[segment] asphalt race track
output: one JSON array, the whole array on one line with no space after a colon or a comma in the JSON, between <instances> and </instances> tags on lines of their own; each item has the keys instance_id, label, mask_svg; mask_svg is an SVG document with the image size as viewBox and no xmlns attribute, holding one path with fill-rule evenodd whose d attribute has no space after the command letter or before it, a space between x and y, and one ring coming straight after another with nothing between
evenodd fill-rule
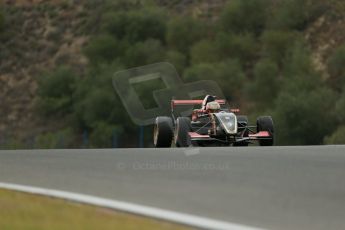
<instances>
[{"instance_id":1,"label":"asphalt race track","mask_svg":"<svg viewBox=\"0 0 345 230\"><path fill-rule=\"evenodd\" d=\"M138 149L46 150L0 151L0 182L6 182L69 191L114 199L222 220L267 229L345 229L345 146L316 146L312 147L261 147L173 149Z\"/></svg>"}]
</instances>

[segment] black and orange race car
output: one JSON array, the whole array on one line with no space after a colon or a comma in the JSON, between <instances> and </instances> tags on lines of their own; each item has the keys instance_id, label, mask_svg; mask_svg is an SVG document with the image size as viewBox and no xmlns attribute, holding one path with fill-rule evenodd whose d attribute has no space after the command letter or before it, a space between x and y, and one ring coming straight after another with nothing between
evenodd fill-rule
<instances>
[{"instance_id":1,"label":"black and orange race car","mask_svg":"<svg viewBox=\"0 0 345 230\"><path fill-rule=\"evenodd\" d=\"M156 117L154 127L154 143L155 147L170 147L174 145L177 147L202 146L247 146L256 142L263 146L272 146L274 142L274 127L272 118L269 116L262 116L257 118L256 125L252 126L248 124L248 116L238 115L239 109L231 109L227 108L225 100L216 100L215 96L208 95L202 100L171 100L171 117ZM190 106L201 105L201 109L193 109L191 115L184 117L175 117L174 110L176 106L183 106L181 105Z\"/></svg>"}]
</instances>

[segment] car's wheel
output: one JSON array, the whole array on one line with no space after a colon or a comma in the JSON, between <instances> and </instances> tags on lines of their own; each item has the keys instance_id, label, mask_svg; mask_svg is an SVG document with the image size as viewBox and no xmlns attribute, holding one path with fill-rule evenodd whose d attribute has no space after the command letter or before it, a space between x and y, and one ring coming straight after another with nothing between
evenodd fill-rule
<instances>
[{"instance_id":1,"label":"car's wheel","mask_svg":"<svg viewBox=\"0 0 345 230\"><path fill-rule=\"evenodd\" d=\"M247 116L241 115L237 116L237 118L238 128L243 131L244 128L243 137L248 137L249 135L249 130L246 128L248 124L248 120ZM236 142L232 145L235 146L248 146L248 141L244 141L240 142Z\"/></svg>"},{"instance_id":2,"label":"car's wheel","mask_svg":"<svg viewBox=\"0 0 345 230\"><path fill-rule=\"evenodd\" d=\"M173 138L173 123L171 118L169 117L157 117L155 121L154 130L154 138L153 136L154 142L154 146L158 148L161 147L171 147L172 142Z\"/></svg>"},{"instance_id":3,"label":"car's wheel","mask_svg":"<svg viewBox=\"0 0 345 230\"><path fill-rule=\"evenodd\" d=\"M187 147L191 145L190 135L187 133L191 131L191 120L187 117L178 117L176 121L175 133L175 137L174 138L176 147Z\"/></svg>"},{"instance_id":4,"label":"car's wheel","mask_svg":"<svg viewBox=\"0 0 345 230\"><path fill-rule=\"evenodd\" d=\"M272 146L274 142L274 125L271 116L262 116L257 118L257 132L264 131L268 131L271 136L271 138L267 139L263 139L259 140L260 147L261 146Z\"/></svg>"}]
</instances>

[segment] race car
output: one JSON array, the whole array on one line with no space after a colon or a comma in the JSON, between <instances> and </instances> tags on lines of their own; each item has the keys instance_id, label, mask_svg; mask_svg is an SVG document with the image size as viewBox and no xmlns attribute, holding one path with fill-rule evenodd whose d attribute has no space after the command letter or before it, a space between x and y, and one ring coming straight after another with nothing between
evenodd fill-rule
<instances>
[{"instance_id":1,"label":"race car","mask_svg":"<svg viewBox=\"0 0 345 230\"><path fill-rule=\"evenodd\" d=\"M169 147L174 146L178 147L201 146L247 146L256 142L261 146L272 146L274 142L274 125L271 116L262 116L258 117L255 126L249 125L247 116L237 115L240 109L230 109L226 107L226 100L217 100L215 96L208 95L202 100L171 100L171 117L163 116L155 118L153 141L155 147ZM174 110L176 106L182 106L184 105L192 106L201 105L201 109L193 109L192 113L188 116L175 118Z\"/></svg>"}]
</instances>

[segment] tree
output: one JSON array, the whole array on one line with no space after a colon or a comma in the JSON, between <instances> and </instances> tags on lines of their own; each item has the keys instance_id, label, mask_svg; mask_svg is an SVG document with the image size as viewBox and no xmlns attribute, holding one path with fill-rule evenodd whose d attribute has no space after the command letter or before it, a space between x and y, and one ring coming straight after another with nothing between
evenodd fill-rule
<instances>
[{"instance_id":1,"label":"tree","mask_svg":"<svg viewBox=\"0 0 345 230\"><path fill-rule=\"evenodd\" d=\"M262 42L263 56L269 58L279 65L281 67L283 64L285 58L289 51L289 50L293 49L294 45L295 45L296 41L301 40L300 35L296 32L288 31L270 30L266 30L262 35L261 40Z\"/></svg>"},{"instance_id":2,"label":"tree","mask_svg":"<svg viewBox=\"0 0 345 230\"><path fill-rule=\"evenodd\" d=\"M178 51L174 50L169 50L166 54L166 60L172 64L176 69L179 74L182 74L187 64L187 56L182 53Z\"/></svg>"},{"instance_id":3,"label":"tree","mask_svg":"<svg viewBox=\"0 0 345 230\"><path fill-rule=\"evenodd\" d=\"M199 80L211 80L209 79L215 80L223 91L225 96L232 99L235 97L239 97L245 78L242 68L239 61L235 59L229 59L219 63L215 64L207 63L201 63L193 66L185 70L184 74L184 78L186 82L191 82Z\"/></svg>"},{"instance_id":4,"label":"tree","mask_svg":"<svg viewBox=\"0 0 345 230\"><path fill-rule=\"evenodd\" d=\"M319 0L304 1L296 0L286 0L284 1L278 1L276 7L273 12L272 18L269 22L270 28L279 29L299 30L301 31L304 29L312 22L325 12L328 8L329 4L327 1Z\"/></svg>"},{"instance_id":5,"label":"tree","mask_svg":"<svg viewBox=\"0 0 345 230\"><path fill-rule=\"evenodd\" d=\"M309 145L322 144L324 137L330 134L335 126L334 118L331 112L333 108L335 96L331 90L323 87L310 92L306 91L301 91L297 93L290 93L287 91L282 92L276 100L276 109L274 114L274 118L276 129L277 139L279 144L298 145Z\"/></svg>"},{"instance_id":6,"label":"tree","mask_svg":"<svg viewBox=\"0 0 345 230\"><path fill-rule=\"evenodd\" d=\"M189 53L189 48L195 43L200 40L204 38L206 34L206 29L204 24L200 21L191 17L175 17L169 21L168 26L166 37L166 40L169 47L185 54Z\"/></svg>"},{"instance_id":7,"label":"tree","mask_svg":"<svg viewBox=\"0 0 345 230\"><path fill-rule=\"evenodd\" d=\"M125 42L121 42L115 38L116 37L110 35L104 34L105 35L100 35L93 38L84 50L84 52L89 59L92 65L96 65L100 63L108 63L112 62L115 58L121 56L125 51L127 47L126 43Z\"/></svg>"},{"instance_id":8,"label":"tree","mask_svg":"<svg viewBox=\"0 0 345 230\"><path fill-rule=\"evenodd\" d=\"M338 144L345 144L345 125L338 127L335 132L331 134L332 135L326 137L324 141L325 144L333 144L331 145Z\"/></svg>"},{"instance_id":9,"label":"tree","mask_svg":"<svg viewBox=\"0 0 345 230\"><path fill-rule=\"evenodd\" d=\"M343 91L340 96L338 100L336 102L335 109L336 117L339 123L344 124L345 124L345 119L344 115L345 113L345 87L344 85Z\"/></svg>"},{"instance_id":10,"label":"tree","mask_svg":"<svg viewBox=\"0 0 345 230\"><path fill-rule=\"evenodd\" d=\"M267 5L269 5L269 1L263 0L231 0L224 9L221 15L219 22L222 29L227 32L236 33L252 33L258 36L262 32L264 28L266 23L267 9L268 9Z\"/></svg>"},{"instance_id":11,"label":"tree","mask_svg":"<svg viewBox=\"0 0 345 230\"><path fill-rule=\"evenodd\" d=\"M140 42L150 39L156 39L164 42L165 38L166 28L166 22L167 20L165 12L160 8L143 8L139 9L126 11L114 12L110 12L104 15L101 22L103 30L107 33L109 33L121 40L123 39L131 43Z\"/></svg>"},{"instance_id":12,"label":"tree","mask_svg":"<svg viewBox=\"0 0 345 230\"><path fill-rule=\"evenodd\" d=\"M152 39L148 39L148 40L142 42L138 42L134 44L126 50L125 54L121 61L128 67L136 67L144 65L152 64L157 62L161 62L165 60L165 50L160 41Z\"/></svg>"},{"instance_id":13,"label":"tree","mask_svg":"<svg viewBox=\"0 0 345 230\"><path fill-rule=\"evenodd\" d=\"M204 39L194 44L192 48L191 49L191 64L208 63L216 62L219 58L218 57L217 50L215 46L214 42Z\"/></svg>"},{"instance_id":14,"label":"tree","mask_svg":"<svg viewBox=\"0 0 345 230\"><path fill-rule=\"evenodd\" d=\"M107 123L100 121L95 124L94 127L93 131L90 136L90 141L91 147L102 148L108 148L112 147L112 140L113 136L117 130L117 126L111 125L110 125Z\"/></svg>"},{"instance_id":15,"label":"tree","mask_svg":"<svg viewBox=\"0 0 345 230\"><path fill-rule=\"evenodd\" d=\"M38 92L38 100L37 104L39 109L43 114L48 116L65 115L72 111L73 99L73 95L76 85L77 78L75 74L67 67L61 67L51 73L41 76L38 80L39 87Z\"/></svg>"},{"instance_id":16,"label":"tree","mask_svg":"<svg viewBox=\"0 0 345 230\"><path fill-rule=\"evenodd\" d=\"M224 60L228 58L239 59L243 66L244 64L252 62L258 54L258 44L252 34L248 33L242 34L236 35L238 34L230 34L221 32L217 34L216 39L216 47L218 55Z\"/></svg>"},{"instance_id":17,"label":"tree","mask_svg":"<svg viewBox=\"0 0 345 230\"><path fill-rule=\"evenodd\" d=\"M5 24L5 18L3 12L2 14L2 10L0 7L0 32L3 31Z\"/></svg>"},{"instance_id":18,"label":"tree","mask_svg":"<svg viewBox=\"0 0 345 230\"><path fill-rule=\"evenodd\" d=\"M251 98L251 101L255 102L257 109L262 111L268 108L272 107L280 89L279 80L279 71L278 67L275 62L274 62L269 59L263 59L256 64L254 68L254 80L248 84L249 92L249 98Z\"/></svg>"},{"instance_id":19,"label":"tree","mask_svg":"<svg viewBox=\"0 0 345 230\"><path fill-rule=\"evenodd\" d=\"M336 49L335 51L330 57L328 61L328 71L330 75L330 79L329 80L331 84L331 86L339 91L340 90L345 86L345 45L343 45Z\"/></svg>"}]
</instances>

